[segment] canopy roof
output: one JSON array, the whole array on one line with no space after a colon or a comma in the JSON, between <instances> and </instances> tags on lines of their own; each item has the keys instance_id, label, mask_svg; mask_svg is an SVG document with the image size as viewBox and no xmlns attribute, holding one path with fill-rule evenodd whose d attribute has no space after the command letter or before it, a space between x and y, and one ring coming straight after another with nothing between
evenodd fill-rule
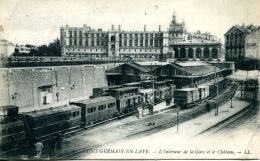
<instances>
[{"instance_id":1,"label":"canopy roof","mask_svg":"<svg viewBox=\"0 0 260 161\"><path fill-rule=\"evenodd\" d=\"M243 82L251 80L257 80L260 75L260 72L257 70L247 71L241 70L239 70L237 71L231 75L226 77L227 79L239 81L243 81Z\"/></svg>"}]
</instances>

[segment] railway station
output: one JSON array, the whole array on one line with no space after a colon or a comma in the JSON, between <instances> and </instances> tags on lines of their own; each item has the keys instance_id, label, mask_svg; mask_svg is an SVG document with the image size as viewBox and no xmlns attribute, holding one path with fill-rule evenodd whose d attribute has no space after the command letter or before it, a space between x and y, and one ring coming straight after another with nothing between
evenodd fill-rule
<instances>
[{"instance_id":1,"label":"railway station","mask_svg":"<svg viewBox=\"0 0 260 161\"><path fill-rule=\"evenodd\" d=\"M258 55L260 26L246 25L253 19L252 15L256 15L254 0L248 6L243 2L235 2L241 9L233 8L234 3L224 1L220 4L213 1L196 3L187 1L152 2L129 0L127 5L116 2L95 2L49 1L29 3L25 1L9 3L5 1L4 6L9 8L3 10L3 22L0 26L0 36L5 35L4 39L0 38L0 160L40 160L115 159L252 159L259 157L260 121L259 107L260 103L260 79ZM228 29L232 18L232 23L243 23L243 25L236 25ZM224 36L225 40L218 39Z\"/></svg>"}]
</instances>

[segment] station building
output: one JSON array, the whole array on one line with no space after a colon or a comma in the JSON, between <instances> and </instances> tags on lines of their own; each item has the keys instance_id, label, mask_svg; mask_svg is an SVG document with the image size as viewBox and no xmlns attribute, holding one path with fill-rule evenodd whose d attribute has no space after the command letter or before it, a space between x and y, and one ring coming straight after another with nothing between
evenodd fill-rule
<instances>
[{"instance_id":1,"label":"station building","mask_svg":"<svg viewBox=\"0 0 260 161\"><path fill-rule=\"evenodd\" d=\"M173 80L175 85L179 88L198 85L204 83L206 83L218 77L224 77L233 73L234 69L234 62L219 62L215 61L206 63L207 62L193 61L194 62L186 61L179 61L174 63L162 62L131 62L120 65L112 69L106 71L108 82L111 85L117 85L131 82L135 82L149 80L154 80L158 81L163 80L169 80L167 79Z\"/></svg>"}]
</instances>

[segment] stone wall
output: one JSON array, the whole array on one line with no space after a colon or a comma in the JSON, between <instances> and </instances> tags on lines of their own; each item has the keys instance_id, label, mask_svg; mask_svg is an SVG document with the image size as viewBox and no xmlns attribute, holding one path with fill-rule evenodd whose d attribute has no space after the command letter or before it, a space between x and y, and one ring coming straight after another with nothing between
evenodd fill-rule
<instances>
[{"instance_id":1,"label":"stone wall","mask_svg":"<svg viewBox=\"0 0 260 161\"><path fill-rule=\"evenodd\" d=\"M0 106L9 105L15 105L19 106L21 112L25 112L35 110L63 105L69 103L69 101L73 101L90 98L88 97L92 95L92 88L103 86L107 86L107 80L105 74L105 67L101 65L82 65L78 66L66 66L44 67L36 67L14 68L0 68Z\"/></svg>"}]
</instances>

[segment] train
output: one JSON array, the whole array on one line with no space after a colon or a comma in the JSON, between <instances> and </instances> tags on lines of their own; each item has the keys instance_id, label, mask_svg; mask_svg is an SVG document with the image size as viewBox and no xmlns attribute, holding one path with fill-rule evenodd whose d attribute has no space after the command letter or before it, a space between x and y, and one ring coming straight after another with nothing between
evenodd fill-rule
<instances>
[{"instance_id":1,"label":"train","mask_svg":"<svg viewBox=\"0 0 260 161\"><path fill-rule=\"evenodd\" d=\"M211 92L214 88L209 85L200 86L192 88L177 89L172 80L154 81L156 80L145 80L147 81L134 82L121 85L117 85L105 87L93 88L93 95L88 99L71 102L67 105L56 107L52 107L47 109L37 110L20 114L18 111L19 107L15 106L10 106L0 107L5 113L3 121L0 122L1 129L0 136L0 146L2 147L9 144L16 145L21 144L24 140L27 141L32 142L39 139L47 140L60 134L64 134L71 131L89 127L90 126L123 116L132 113L136 112L139 107L145 108L148 105L154 104L154 105L163 101L167 101L174 102L180 106L185 107L189 104L209 98L215 93ZM227 85L219 86L224 89ZM223 85L223 82L218 83Z\"/></svg>"}]
</instances>

